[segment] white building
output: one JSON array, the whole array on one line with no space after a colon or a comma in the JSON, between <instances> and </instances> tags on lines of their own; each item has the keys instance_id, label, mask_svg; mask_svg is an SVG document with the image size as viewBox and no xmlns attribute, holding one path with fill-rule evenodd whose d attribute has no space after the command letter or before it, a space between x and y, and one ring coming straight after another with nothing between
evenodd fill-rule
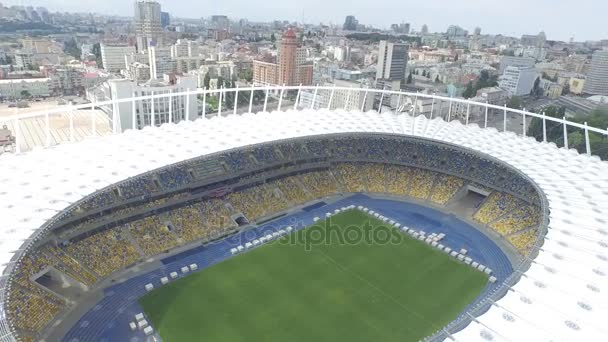
<instances>
[{"instance_id":1,"label":"white building","mask_svg":"<svg viewBox=\"0 0 608 342\"><path fill-rule=\"evenodd\" d=\"M482 88L478 90L476 95L480 102L487 102L488 104L499 105L503 105L507 102L509 94L507 91L498 87L488 87L486 88Z\"/></svg>"},{"instance_id":2,"label":"white building","mask_svg":"<svg viewBox=\"0 0 608 342\"><path fill-rule=\"evenodd\" d=\"M363 82L354 82L342 80L334 80L333 84L337 87L353 88L353 90L334 90L334 94L331 98L331 109L361 110L363 107L363 111L372 110L373 102L372 96L368 95L365 100L365 92L358 89L368 88L368 85ZM326 84L326 86L330 86L332 84Z\"/></svg>"},{"instance_id":3,"label":"white building","mask_svg":"<svg viewBox=\"0 0 608 342\"><path fill-rule=\"evenodd\" d=\"M18 68L27 69L28 69L33 66L34 62L33 61L33 53L27 52L18 52L14 55L15 59L15 63Z\"/></svg>"},{"instance_id":4,"label":"white building","mask_svg":"<svg viewBox=\"0 0 608 342\"><path fill-rule=\"evenodd\" d=\"M333 110L337 109L356 110L360 110L367 111L372 109L374 100L373 96L371 92L366 95L361 89L369 88L369 84L365 82L354 82L342 80L334 80L333 83L326 82L323 86L330 87L334 86L341 87L352 88L352 91L347 89L336 89L319 92L315 95L314 91L308 90L300 92L299 106L303 108L311 108L318 109L330 107ZM314 98L314 104L312 103Z\"/></svg>"},{"instance_id":5,"label":"white building","mask_svg":"<svg viewBox=\"0 0 608 342\"><path fill-rule=\"evenodd\" d=\"M195 41L178 39L176 43L171 46L171 58L190 57L194 57L199 56L200 52L199 53L200 47L199 43Z\"/></svg>"},{"instance_id":6,"label":"white building","mask_svg":"<svg viewBox=\"0 0 608 342\"><path fill-rule=\"evenodd\" d=\"M86 60L86 58L93 54L93 44L82 44L81 47L81 60Z\"/></svg>"},{"instance_id":7,"label":"white building","mask_svg":"<svg viewBox=\"0 0 608 342\"><path fill-rule=\"evenodd\" d=\"M534 85L534 83L538 75L537 71L532 67L527 67L521 68L513 66L509 66L505 68L504 72L499 81L499 87L508 91L511 96L516 96L529 95Z\"/></svg>"},{"instance_id":8,"label":"white building","mask_svg":"<svg viewBox=\"0 0 608 342\"><path fill-rule=\"evenodd\" d=\"M531 67L535 66L535 59L530 57L505 56L503 56L500 62L499 73L503 73L506 68L510 66L519 67Z\"/></svg>"},{"instance_id":9,"label":"white building","mask_svg":"<svg viewBox=\"0 0 608 342\"><path fill-rule=\"evenodd\" d=\"M405 80L409 46L405 44L392 43L385 41L381 41L379 45L378 61L376 77L377 80L381 79L384 80L398 81Z\"/></svg>"},{"instance_id":10,"label":"white building","mask_svg":"<svg viewBox=\"0 0 608 342\"><path fill-rule=\"evenodd\" d=\"M47 97L51 95L50 82L50 78L31 78L29 79L16 79L0 80L0 98L13 99L20 99L28 97Z\"/></svg>"},{"instance_id":11,"label":"white building","mask_svg":"<svg viewBox=\"0 0 608 342\"><path fill-rule=\"evenodd\" d=\"M150 47L148 51L149 60L148 63L150 66L150 79L157 79L161 77L165 74L171 74L177 72L177 62L171 58L171 48L166 48Z\"/></svg>"},{"instance_id":12,"label":"white building","mask_svg":"<svg viewBox=\"0 0 608 342\"><path fill-rule=\"evenodd\" d=\"M159 126L164 123L173 122L178 122L182 120L195 120L198 116L197 96L193 94L185 97L185 95L159 98L152 100L141 100L135 102L135 112L133 112L133 103L129 101L117 105L119 117L117 130L122 131L134 128L140 129L146 126ZM119 99L164 94L184 92L188 90L197 90L197 78L190 76L178 76L173 79L169 79L170 76L166 75L163 81L153 80L143 84L138 84L130 80L108 80L109 87L105 89L111 99Z\"/></svg>"},{"instance_id":13,"label":"white building","mask_svg":"<svg viewBox=\"0 0 608 342\"><path fill-rule=\"evenodd\" d=\"M173 58L176 64L176 73L188 73L192 71L196 70L206 63L206 59L202 56L194 56L190 57L183 57Z\"/></svg>"},{"instance_id":14,"label":"white building","mask_svg":"<svg viewBox=\"0 0 608 342\"><path fill-rule=\"evenodd\" d=\"M608 95L608 50L598 50L593 55L591 64L585 83L583 92L587 94L602 95Z\"/></svg>"},{"instance_id":15,"label":"white building","mask_svg":"<svg viewBox=\"0 0 608 342\"><path fill-rule=\"evenodd\" d=\"M346 46L339 46L334 48L334 52L333 54L334 60L341 62L348 61L350 60L350 47Z\"/></svg>"},{"instance_id":16,"label":"white building","mask_svg":"<svg viewBox=\"0 0 608 342\"><path fill-rule=\"evenodd\" d=\"M138 62L133 62L128 64L125 76L130 79L137 82L141 82L150 80L150 65Z\"/></svg>"},{"instance_id":17,"label":"white building","mask_svg":"<svg viewBox=\"0 0 608 342\"><path fill-rule=\"evenodd\" d=\"M204 81L206 76L209 75L210 81L220 78L221 77L225 80L231 80L235 74L236 67L233 62L229 61L230 62L220 62L213 64L202 65L197 69L189 71L189 74L197 77L199 87L205 87ZM210 82L210 88L214 90L214 88Z\"/></svg>"},{"instance_id":18,"label":"white building","mask_svg":"<svg viewBox=\"0 0 608 342\"><path fill-rule=\"evenodd\" d=\"M147 0L143 1L136 1L134 5L134 23L136 35L138 50L145 50L152 46L162 46L162 40L161 9L161 5L157 2L152 0Z\"/></svg>"},{"instance_id":19,"label":"white building","mask_svg":"<svg viewBox=\"0 0 608 342\"><path fill-rule=\"evenodd\" d=\"M135 54L135 47L126 45L127 44L122 45L108 44L101 43L100 46L101 50L101 54L103 67L106 71L116 73L121 70L126 68L125 57L126 55Z\"/></svg>"}]
</instances>

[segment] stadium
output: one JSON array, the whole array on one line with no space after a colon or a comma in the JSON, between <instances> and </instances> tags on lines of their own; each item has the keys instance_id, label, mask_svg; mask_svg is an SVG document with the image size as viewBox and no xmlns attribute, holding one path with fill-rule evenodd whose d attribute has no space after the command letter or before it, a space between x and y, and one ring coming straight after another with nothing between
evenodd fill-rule
<instances>
[{"instance_id":1,"label":"stadium","mask_svg":"<svg viewBox=\"0 0 608 342\"><path fill-rule=\"evenodd\" d=\"M349 105L336 108L331 103L337 88L312 87L312 104L302 106L303 88L267 87L263 109L256 113L236 107L196 120L148 127L0 156L3 171L0 193L2 263L0 341L178 341L194 339L224 341L251 340L316 340L535 341L600 341L608 338L605 326L608 249L605 209L608 198L608 165L599 158L525 136L526 116L570 124L563 120L512 110L524 118L523 135L488 127L488 115L498 115L507 127L507 108L428 95L364 89L366 97L398 104L388 110L362 110ZM313 238L313 232L327 233L330 228L346 234L382 231L395 239L324 241ZM449 103L449 115L424 116L399 104L425 97L434 102ZM453 101L467 106L466 117L451 116ZM294 93L294 108L280 107L290 91ZM470 116L472 106L485 108L478 120ZM129 100L142 101L180 94L163 94ZM269 96L278 96L277 108L269 108ZM115 102L94 104L119 108Z\"/></svg>"}]
</instances>

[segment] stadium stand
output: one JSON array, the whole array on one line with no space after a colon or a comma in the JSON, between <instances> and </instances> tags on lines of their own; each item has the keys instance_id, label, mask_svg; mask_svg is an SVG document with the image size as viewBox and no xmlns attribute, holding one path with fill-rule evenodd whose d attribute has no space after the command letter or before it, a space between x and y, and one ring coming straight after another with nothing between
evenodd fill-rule
<instances>
[{"instance_id":1,"label":"stadium stand","mask_svg":"<svg viewBox=\"0 0 608 342\"><path fill-rule=\"evenodd\" d=\"M464 180L460 179L460 178L443 174L438 174L436 180L435 187L430 198L431 201L437 204L443 205L447 203L458 191L464 184Z\"/></svg>"},{"instance_id":2,"label":"stadium stand","mask_svg":"<svg viewBox=\"0 0 608 342\"><path fill-rule=\"evenodd\" d=\"M224 169L218 160L208 159L202 159L200 160L196 160L189 163L190 169L194 178L198 180L201 180L216 176L221 175L225 173Z\"/></svg>"},{"instance_id":3,"label":"stadium stand","mask_svg":"<svg viewBox=\"0 0 608 342\"><path fill-rule=\"evenodd\" d=\"M88 286L95 284L98 280L98 276L89 270L83 265L72 257L59 248L54 246L48 246L45 250L47 254L56 258L59 262L54 266L59 270Z\"/></svg>"},{"instance_id":4,"label":"stadium stand","mask_svg":"<svg viewBox=\"0 0 608 342\"><path fill-rule=\"evenodd\" d=\"M254 164L247 153L242 151L233 151L225 154L223 160L227 166L230 170L237 171L249 169L253 168Z\"/></svg>"},{"instance_id":5,"label":"stadium stand","mask_svg":"<svg viewBox=\"0 0 608 342\"><path fill-rule=\"evenodd\" d=\"M107 276L127 266L135 263L140 257L136 249L127 238L122 226L115 228L100 232L80 240L71 243L62 250L75 259L83 262L86 267L102 277Z\"/></svg>"},{"instance_id":6,"label":"stadium stand","mask_svg":"<svg viewBox=\"0 0 608 342\"><path fill-rule=\"evenodd\" d=\"M274 147L270 146L263 146L265 147L261 147L253 149L253 156L259 164L271 164L275 163L280 160L277 155L274 149Z\"/></svg>"},{"instance_id":7,"label":"stadium stand","mask_svg":"<svg viewBox=\"0 0 608 342\"><path fill-rule=\"evenodd\" d=\"M386 165L387 185L387 189L388 193L395 195L401 196L405 196L409 191L409 185L412 177L413 169L408 167L403 166L391 165Z\"/></svg>"},{"instance_id":8,"label":"stadium stand","mask_svg":"<svg viewBox=\"0 0 608 342\"><path fill-rule=\"evenodd\" d=\"M206 223L207 230L211 235L215 235L219 234L223 231L236 227L236 225L230 217L230 215L223 201L218 199L212 199L201 202L200 205L202 216Z\"/></svg>"},{"instance_id":9,"label":"stadium stand","mask_svg":"<svg viewBox=\"0 0 608 342\"><path fill-rule=\"evenodd\" d=\"M181 167L176 167L169 169L165 170L158 173L158 179L163 189L167 190L181 187L186 185L192 181L191 177L187 170Z\"/></svg>"},{"instance_id":10,"label":"stadium stand","mask_svg":"<svg viewBox=\"0 0 608 342\"><path fill-rule=\"evenodd\" d=\"M302 186L298 181L297 176L291 176L285 178L273 181L272 183L277 186L282 193L285 197L285 199L293 205L296 205L304 203L313 199L311 195L307 192L306 192Z\"/></svg>"},{"instance_id":11,"label":"stadium stand","mask_svg":"<svg viewBox=\"0 0 608 342\"><path fill-rule=\"evenodd\" d=\"M537 227L540 223L541 217L539 208L535 206L524 204L525 205L514 208L514 210L506 214L489 225L494 230L503 235L507 235L532 227Z\"/></svg>"},{"instance_id":12,"label":"stadium stand","mask_svg":"<svg viewBox=\"0 0 608 342\"><path fill-rule=\"evenodd\" d=\"M285 209L289 206L287 202L280 197L274 186L267 184L262 184L257 186L236 192L228 195L227 199L237 211L241 211L249 220L254 220Z\"/></svg>"},{"instance_id":13,"label":"stadium stand","mask_svg":"<svg viewBox=\"0 0 608 342\"><path fill-rule=\"evenodd\" d=\"M534 228L514 235L508 236L509 242L523 255L527 255L538 237L539 233L537 228Z\"/></svg>"},{"instance_id":14,"label":"stadium stand","mask_svg":"<svg viewBox=\"0 0 608 342\"><path fill-rule=\"evenodd\" d=\"M343 185L346 192L366 192L365 182L357 168L354 163L341 163L336 165L332 172L335 175L337 180Z\"/></svg>"},{"instance_id":15,"label":"stadium stand","mask_svg":"<svg viewBox=\"0 0 608 342\"><path fill-rule=\"evenodd\" d=\"M170 226L165 222L161 221L161 218L157 216L152 216L132 222L129 226L129 231L139 246L146 255L151 256L156 255L176 247L178 244L176 236L172 232Z\"/></svg>"},{"instance_id":16,"label":"stadium stand","mask_svg":"<svg viewBox=\"0 0 608 342\"><path fill-rule=\"evenodd\" d=\"M12 316L14 324L17 329L33 334L36 334L50 323L55 316L66 306L65 301L49 294L44 294L40 295L38 291L34 293L22 288L18 285L14 285L9 295L8 306L8 314Z\"/></svg>"},{"instance_id":17,"label":"stadium stand","mask_svg":"<svg viewBox=\"0 0 608 342\"><path fill-rule=\"evenodd\" d=\"M141 177L125 182L118 186L121 196L125 199L129 199L137 197L145 196L149 196L153 192L157 190L157 188L153 181L148 177Z\"/></svg>"},{"instance_id":18,"label":"stadium stand","mask_svg":"<svg viewBox=\"0 0 608 342\"><path fill-rule=\"evenodd\" d=\"M474 214L473 218L477 221L483 224L488 224L499 218L501 216L511 211L515 210L523 205L518 199L508 194L496 192L493 192L484 202L480 207L478 211Z\"/></svg>"},{"instance_id":19,"label":"stadium stand","mask_svg":"<svg viewBox=\"0 0 608 342\"><path fill-rule=\"evenodd\" d=\"M336 182L330 172L326 171L315 171L301 174L299 177L305 187L312 196L314 198L323 198L329 196L338 192Z\"/></svg>"},{"instance_id":20,"label":"stadium stand","mask_svg":"<svg viewBox=\"0 0 608 342\"><path fill-rule=\"evenodd\" d=\"M365 180L368 185L368 191L374 193L386 193L386 173L383 164L373 163L362 163L358 165L357 169L361 174L361 178Z\"/></svg>"},{"instance_id":21,"label":"stadium stand","mask_svg":"<svg viewBox=\"0 0 608 342\"><path fill-rule=\"evenodd\" d=\"M35 334L48 325L55 315L59 313L67 304L64 300L36 285L32 279L32 277L55 264L53 259L38 251L34 251L21 259L20 264L14 275L14 282L8 300L8 314L12 316L14 324L18 329Z\"/></svg>"},{"instance_id":22,"label":"stadium stand","mask_svg":"<svg viewBox=\"0 0 608 342\"><path fill-rule=\"evenodd\" d=\"M283 156L283 160L289 161L294 160L298 160L302 155L306 154L301 144L297 144L288 142L280 146L278 149L282 155Z\"/></svg>"},{"instance_id":23,"label":"stadium stand","mask_svg":"<svg viewBox=\"0 0 608 342\"><path fill-rule=\"evenodd\" d=\"M167 215L168 220L172 223L175 230L174 231L181 243L187 243L207 236L206 226L202 218L200 208L198 204L195 204L169 211Z\"/></svg>"},{"instance_id":24,"label":"stadium stand","mask_svg":"<svg viewBox=\"0 0 608 342\"><path fill-rule=\"evenodd\" d=\"M97 194L81 204L77 209L79 212L92 210L105 207L113 204L116 200L111 190L107 190L109 191L104 191Z\"/></svg>"},{"instance_id":25,"label":"stadium stand","mask_svg":"<svg viewBox=\"0 0 608 342\"><path fill-rule=\"evenodd\" d=\"M420 199L425 200L430 196L434 183L435 178L437 174L433 172L427 170L415 168L412 173L412 181L410 193L410 196Z\"/></svg>"}]
</instances>

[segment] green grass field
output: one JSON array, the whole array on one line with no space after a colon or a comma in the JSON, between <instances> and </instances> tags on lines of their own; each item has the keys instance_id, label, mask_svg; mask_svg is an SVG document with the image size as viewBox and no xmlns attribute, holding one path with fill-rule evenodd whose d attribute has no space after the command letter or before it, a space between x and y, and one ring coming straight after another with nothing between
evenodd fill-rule
<instances>
[{"instance_id":1,"label":"green grass field","mask_svg":"<svg viewBox=\"0 0 608 342\"><path fill-rule=\"evenodd\" d=\"M457 317L458 313L481 292L487 283L487 276L418 241L405 236L399 243L381 244L364 241L354 244L341 244L335 238L333 243L314 245L308 251L303 240L325 229L321 221L315 227L295 232L291 238L298 237L300 242L277 241L237 256L155 290L141 299L140 303L165 342L188 341L291 341L416 341L435 332ZM358 211L350 211L332 217L331 222L341 230L347 229L360 233L366 233L383 223Z\"/></svg>"}]
</instances>

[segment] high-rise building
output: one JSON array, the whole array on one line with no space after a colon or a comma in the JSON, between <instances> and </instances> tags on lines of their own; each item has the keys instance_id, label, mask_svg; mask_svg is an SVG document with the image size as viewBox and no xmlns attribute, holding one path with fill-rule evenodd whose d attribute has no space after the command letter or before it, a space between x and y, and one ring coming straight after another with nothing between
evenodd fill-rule
<instances>
[{"instance_id":1,"label":"high-rise building","mask_svg":"<svg viewBox=\"0 0 608 342\"><path fill-rule=\"evenodd\" d=\"M504 72L499 81L499 87L509 92L510 96L521 96L530 94L538 74L534 67L525 67L509 66L505 68Z\"/></svg>"},{"instance_id":2,"label":"high-rise building","mask_svg":"<svg viewBox=\"0 0 608 342\"><path fill-rule=\"evenodd\" d=\"M149 59L148 63L150 67L150 79L153 80L161 78L166 74L172 74L177 72L177 61L171 58L171 49L166 47L159 47L151 46L148 51L148 55Z\"/></svg>"},{"instance_id":3,"label":"high-rise building","mask_svg":"<svg viewBox=\"0 0 608 342\"><path fill-rule=\"evenodd\" d=\"M170 14L167 12L161 12L161 27L164 28L165 28L170 25Z\"/></svg>"},{"instance_id":4,"label":"high-rise building","mask_svg":"<svg viewBox=\"0 0 608 342\"><path fill-rule=\"evenodd\" d=\"M298 46L298 41L294 29L288 29L283 35L281 45L278 56L278 63L279 67L278 80L279 84L295 84L296 72L296 62Z\"/></svg>"},{"instance_id":5,"label":"high-rise building","mask_svg":"<svg viewBox=\"0 0 608 342\"><path fill-rule=\"evenodd\" d=\"M421 30L421 34L425 35L429 33L429 30L427 25L425 24L423 24Z\"/></svg>"},{"instance_id":6,"label":"high-rise building","mask_svg":"<svg viewBox=\"0 0 608 342\"><path fill-rule=\"evenodd\" d=\"M126 61L125 56L135 53L135 47L124 44L111 44L101 43L100 45L101 55L103 67L106 71L111 72L118 72L122 69L126 69Z\"/></svg>"},{"instance_id":7,"label":"high-rise building","mask_svg":"<svg viewBox=\"0 0 608 342\"><path fill-rule=\"evenodd\" d=\"M345 22L343 26L343 29L349 31L356 31L359 23L357 19L354 16L350 15L346 17Z\"/></svg>"},{"instance_id":8,"label":"high-rise building","mask_svg":"<svg viewBox=\"0 0 608 342\"><path fill-rule=\"evenodd\" d=\"M500 62L499 73L503 73L506 68L510 66L521 67L534 67L536 62L534 58L527 57L511 56L503 56Z\"/></svg>"},{"instance_id":9,"label":"high-rise building","mask_svg":"<svg viewBox=\"0 0 608 342\"><path fill-rule=\"evenodd\" d=\"M159 126L164 123L172 122L176 123L183 120L194 120L199 116L195 94L158 98L151 100L136 101L135 105L126 102L118 104L119 119L117 128L121 131L135 127L140 129L146 126ZM179 76L165 75L163 80L155 80L140 84L134 81L123 79L109 80L104 92L109 92L110 99L119 99L173 93L178 93L197 89L197 78L193 76Z\"/></svg>"},{"instance_id":10,"label":"high-rise building","mask_svg":"<svg viewBox=\"0 0 608 342\"><path fill-rule=\"evenodd\" d=\"M407 44L393 43L385 41L380 41L378 57L378 63L376 73L376 80L393 81L400 81L405 80L405 76L408 56L408 50L409 46Z\"/></svg>"},{"instance_id":11,"label":"high-rise building","mask_svg":"<svg viewBox=\"0 0 608 342\"><path fill-rule=\"evenodd\" d=\"M213 15L212 17L211 15L211 20L212 28L219 30L228 30L230 25L230 21L228 17L224 15Z\"/></svg>"},{"instance_id":12,"label":"high-rise building","mask_svg":"<svg viewBox=\"0 0 608 342\"><path fill-rule=\"evenodd\" d=\"M171 58L190 57L194 57L199 55L199 50L200 46L198 42L190 40L178 39L176 43L171 46Z\"/></svg>"},{"instance_id":13,"label":"high-rise building","mask_svg":"<svg viewBox=\"0 0 608 342\"><path fill-rule=\"evenodd\" d=\"M546 37L545 33L541 31L538 35L522 35L520 42L524 46L543 47L546 41Z\"/></svg>"},{"instance_id":14,"label":"high-rise building","mask_svg":"<svg viewBox=\"0 0 608 342\"><path fill-rule=\"evenodd\" d=\"M463 37L467 35L469 33L468 32L459 26L455 25L450 25L447 30L446 33L448 37L453 37L451 38L458 37Z\"/></svg>"},{"instance_id":15,"label":"high-rise building","mask_svg":"<svg viewBox=\"0 0 608 342\"><path fill-rule=\"evenodd\" d=\"M588 94L597 95L608 95L608 50L605 49L596 51L593 55L589 71L585 83L583 92Z\"/></svg>"},{"instance_id":16,"label":"high-rise building","mask_svg":"<svg viewBox=\"0 0 608 342\"><path fill-rule=\"evenodd\" d=\"M276 60L269 57L255 60L253 65L254 83L260 85L286 85L290 86L302 84L303 85L312 85L313 65L307 61L307 50L299 46L299 41L294 30L290 28L283 35Z\"/></svg>"},{"instance_id":17,"label":"high-rise building","mask_svg":"<svg viewBox=\"0 0 608 342\"><path fill-rule=\"evenodd\" d=\"M145 50L149 47L162 45L161 7L159 3L153 0L145 0L143 1L137 0L134 5L134 23L138 50Z\"/></svg>"},{"instance_id":18,"label":"high-rise building","mask_svg":"<svg viewBox=\"0 0 608 342\"><path fill-rule=\"evenodd\" d=\"M391 29L396 33L405 34L409 34L410 30L410 24L408 23L403 23L399 24L393 24L391 25Z\"/></svg>"}]
</instances>

